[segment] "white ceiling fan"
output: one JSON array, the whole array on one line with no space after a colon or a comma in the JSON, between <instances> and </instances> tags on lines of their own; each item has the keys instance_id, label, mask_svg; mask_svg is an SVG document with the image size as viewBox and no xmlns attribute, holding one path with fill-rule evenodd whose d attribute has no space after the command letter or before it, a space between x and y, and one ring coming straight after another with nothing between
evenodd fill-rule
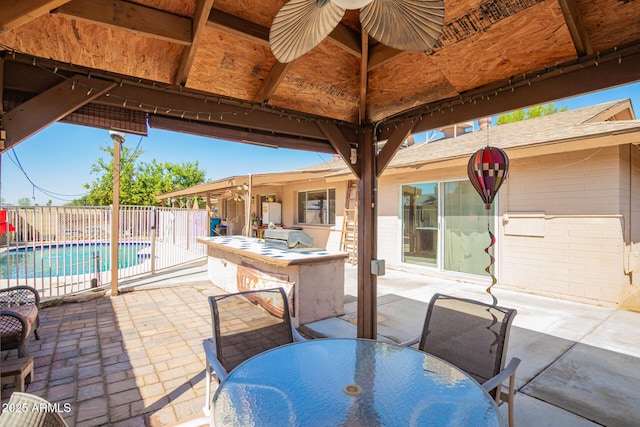
<instances>
[{"instance_id":1,"label":"white ceiling fan","mask_svg":"<svg viewBox=\"0 0 640 427\"><path fill-rule=\"evenodd\" d=\"M360 9L360 22L362 27L371 37L388 46L401 50L426 51L433 47L441 34L444 18L444 0L289 0L276 14L270 32L270 41L271 49L276 59L282 63L288 63L303 55L315 47L335 29L347 9Z\"/></svg>"}]
</instances>

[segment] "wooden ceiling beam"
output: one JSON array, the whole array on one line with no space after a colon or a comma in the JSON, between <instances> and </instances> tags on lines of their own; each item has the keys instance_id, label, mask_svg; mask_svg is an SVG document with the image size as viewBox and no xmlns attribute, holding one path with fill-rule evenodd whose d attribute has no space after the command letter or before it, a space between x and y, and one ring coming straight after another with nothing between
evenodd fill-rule
<instances>
[{"instance_id":1,"label":"wooden ceiling beam","mask_svg":"<svg viewBox=\"0 0 640 427\"><path fill-rule=\"evenodd\" d=\"M337 125L329 123L318 122L317 125L320 130L324 135L336 152L343 158L345 163L359 180L361 178L362 162L356 157L354 160L352 150L354 149Z\"/></svg>"},{"instance_id":2,"label":"wooden ceiling beam","mask_svg":"<svg viewBox=\"0 0 640 427\"><path fill-rule=\"evenodd\" d=\"M94 102L99 104L119 106L125 106L130 109L156 114L160 112L165 116L170 116L254 130L300 136L308 138L324 139L324 135L320 133L313 122L306 120L300 120L285 113L262 110L249 104L245 106L214 102L213 100L206 102L201 98L187 95L183 93L130 84L123 84L112 89L108 96L102 96Z\"/></svg>"},{"instance_id":3,"label":"wooden ceiling beam","mask_svg":"<svg viewBox=\"0 0 640 427\"><path fill-rule=\"evenodd\" d=\"M377 155L376 164L376 176L379 177L390 162L402 143L411 135L416 122L415 120L405 120L396 128L390 134L385 144Z\"/></svg>"},{"instance_id":4,"label":"wooden ceiling beam","mask_svg":"<svg viewBox=\"0 0 640 427\"><path fill-rule=\"evenodd\" d=\"M516 82L505 81L497 83L490 88L481 88L469 93L462 93L460 98L454 98L430 105L428 111L425 107L409 111L397 117L392 121L386 121L380 132L380 140L387 139L392 129L392 125L411 118L418 119L413 131L417 133L514 110L593 92L634 82L640 81L640 52L635 45L605 53L601 53L597 56L592 55L581 60L559 66L556 70L529 74L532 77ZM468 99L472 96L477 99L474 103ZM487 96L480 96L483 92Z\"/></svg>"},{"instance_id":5,"label":"wooden ceiling beam","mask_svg":"<svg viewBox=\"0 0 640 427\"><path fill-rule=\"evenodd\" d=\"M358 58L360 58L362 54L360 38L358 32L351 29L340 23L329 35L326 39Z\"/></svg>"},{"instance_id":6,"label":"wooden ceiling beam","mask_svg":"<svg viewBox=\"0 0 640 427\"><path fill-rule=\"evenodd\" d=\"M68 0L16 0L12 1L2 1L2 12L0 15L0 34L25 24L43 15L47 14L52 10L70 1Z\"/></svg>"},{"instance_id":7,"label":"wooden ceiling beam","mask_svg":"<svg viewBox=\"0 0 640 427\"><path fill-rule=\"evenodd\" d=\"M359 112L358 116L360 125L364 123L366 119L367 90L368 84L368 74L367 70L368 62L368 33L363 29L361 29L361 44L362 48L361 50L362 54L360 64L360 89Z\"/></svg>"},{"instance_id":8,"label":"wooden ceiling beam","mask_svg":"<svg viewBox=\"0 0 640 427\"><path fill-rule=\"evenodd\" d=\"M133 82L124 80L120 77L103 74L94 70L92 74L95 78L116 79L119 84L108 93L95 100L96 104L113 106L155 114L160 113L165 116L177 117L231 126L258 131L274 132L306 138L325 140L324 136L315 124L316 120L327 120L317 117L290 113L285 110L278 110L271 108L262 108L258 105L238 100L220 100L214 97L206 98L203 94L168 86L158 86L151 82ZM38 59L38 66L33 66L31 57L16 54L15 56L5 56L4 88L31 94L38 94L59 83L60 79L70 76L70 72L78 73L78 68L44 59ZM355 127L343 126L346 136L353 141L357 141L357 131ZM52 72L53 68L57 68L57 73Z\"/></svg>"},{"instance_id":9,"label":"wooden ceiling beam","mask_svg":"<svg viewBox=\"0 0 640 427\"><path fill-rule=\"evenodd\" d=\"M69 18L127 31L170 42L187 46L192 43L192 23L191 19L165 12L138 4L117 0L73 0L56 9L53 13Z\"/></svg>"},{"instance_id":10,"label":"wooden ceiling beam","mask_svg":"<svg viewBox=\"0 0 640 427\"><path fill-rule=\"evenodd\" d=\"M576 0L558 0L574 44L579 57L580 56L589 55L593 53L593 48L586 29L583 22L582 16L577 5Z\"/></svg>"},{"instance_id":11,"label":"wooden ceiling beam","mask_svg":"<svg viewBox=\"0 0 640 427\"><path fill-rule=\"evenodd\" d=\"M207 26L263 46L269 46L269 28L262 26L214 8L209 15ZM267 102L275 92L285 76L287 71L293 63L282 64L276 61L262 85L252 100L259 103ZM353 31L341 24L328 36L329 40L357 57L361 57L361 52L359 42Z\"/></svg>"},{"instance_id":12,"label":"wooden ceiling beam","mask_svg":"<svg viewBox=\"0 0 640 427\"><path fill-rule=\"evenodd\" d=\"M276 61L253 99L254 102L263 103L268 101L275 92L277 88L284 78L287 72L293 63L294 62L283 64L277 61Z\"/></svg>"},{"instance_id":13,"label":"wooden ceiling beam","mask_svg":"<svg viewBox=\"0 0 640 427\"><path fill-rule=\"evenodd\" d=\"M106 93L116 85L116 83L79 75L75 75L7 112L2 117L2 125L6 132L7 136L3 150L8 149L76 110Z\"/></svg>"},{"instance_id":14,"label":"wooden ceiling beam","mask_svg":"<svg viewBox=\"0 0 640 427\"><path fill-rule=\"evenodd\" d=\"M264 46L269 46L269 28L262 26L235 16L214 8L212 8L208 19L207 26L252 42Z\"/></svg>"},{"instance_id":15,"label":"wooden ceiling beam","mask_svg":"<svg viewBox=\"0 0 640 427\"><path fill-rule=\"evenodd\" d=\"M207 25L220 31L227 33L263 46L269 46L269 35L270 29L214 8L211 11ZM360 57L360 41L357 33L342 24L339 24L329 35L327 39L357 57Z\"/></svg>"},{"instance_id":16,"label":"wooden ceiling beam","mask_svg":"<svg viewBox=\"0 0 640 427\"><path fill-rule=\"evenodd\" d=\"M149 115L149 125L154 128L167 130L220 139L230 141L273 148L283 148L326 153L333 153L335 152L331 145L325 140L318 140L260 131L251 131L218 124L198 122L176 118L153 115Z\"/></svg>"},{"instance_id":17,"label":"wooden ceiling beam","mask_svg":"<svg viewBox=\"0 0 640 427\"><path fill-rule=\"evenodd\" d=\"M5 66L4 81L3 85L5 90L13 90L26 93L37 94L41 93L60 82L65 76L61 74L56 74L33 65L25 63L15 62L9 57L4 57Z\"/></svg>"},{"instance_id":18,"label":"wooden ceiling beam","mask_svg":"<svg viewBox=\"0 0 640 427\"><path fill-rule=\"evenodd\" d=\"M196 6L196 10L193 21L192 30L192 41L191 45L184 47L176 75L175 84L180 85L185 85L189 74L192 67L194 58L202 35L206 26L211 8L213 4L214 0L199 0Z\"/></svg>"},{"instance_id":19,"label":"wooden ceiling beam","mask_svg":"<svg viewBox=\"0 0 640 427\"><path fill-rule=\"evenodd\" d=\"M405 51L403 51L389 47L381 43L379 43L372 47L369 53L368 71L370 72L376 68L381 66L399 56L408 53Z\"/></svg>"}]
</instances>

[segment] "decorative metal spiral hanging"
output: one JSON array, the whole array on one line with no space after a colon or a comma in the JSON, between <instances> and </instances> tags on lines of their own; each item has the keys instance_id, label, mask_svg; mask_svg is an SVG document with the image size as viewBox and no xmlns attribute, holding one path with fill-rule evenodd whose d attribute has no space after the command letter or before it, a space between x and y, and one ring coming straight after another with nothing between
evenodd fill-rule
<instances>
[{"instance_id":1,"label":"decorative metal spiral hanging","mask_svg":"<svg viewBox=\"0 0 640 427\"><path fill-rule=\"evenodd\" d=\"M491 289L497 282L496 278L492 271L493 266L495 261L495 257L491 254L490 250L495 244L496 240L494 235L491 231L488 222L487 228L490 239L490 243L484 250L490 258L490 262L485 269L485 270L490 276L492 280L490 286L485 291L491 296L493 301L491 306L495 307L498 302L497 298L492 294Z\"/></svg>"},{"instance_id":2,"label":"decorative metal spiral hanging","mask_svg":"<svg viewBox=\"0 0 640 427\"><path fill-rule=\"evenodd\" d=\"M482 199L488 212L491 208L493 200L499 189L507 177L509 165L509 160L505 152L498 148L487 146L473 153L469 160L467 170L470 181ZM492 306L495 307L498 301L496 297L492 294L491 289L498 281L492 271L493 266L496 258L490 253L490 249L495 245L496 239L490 228L490 218L487 214L487 227L490 239L490 245L484 250L490 258L490 263L484 270L490 275L492 282L486 291L491 296L493 301Z\"/></svg>"}]
</instances>

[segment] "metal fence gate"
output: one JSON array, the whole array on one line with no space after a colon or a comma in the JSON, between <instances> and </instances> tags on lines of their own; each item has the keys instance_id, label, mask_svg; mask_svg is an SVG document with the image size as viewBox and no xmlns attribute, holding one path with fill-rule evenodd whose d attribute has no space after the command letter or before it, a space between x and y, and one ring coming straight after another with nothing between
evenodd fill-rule
<instances>
[{"instance_id":1,"label":"metal fence gate","mask_svg":"<svg viewBox=\"0 0 640 427\"><path fill-rule=\"evenodd\" d=\"M56 297L107 284L111 282L111 207L21 207L7 206L0 209L0 246L0 288L19 285L28 285L37 289L43 297ZM196 237L207 235L207 214L205 210L136 206L120 206L119 219L118 278L122 279L154 272L197 260L206 257L206 246L196 242Z\"/></svg>"}]
</instances>

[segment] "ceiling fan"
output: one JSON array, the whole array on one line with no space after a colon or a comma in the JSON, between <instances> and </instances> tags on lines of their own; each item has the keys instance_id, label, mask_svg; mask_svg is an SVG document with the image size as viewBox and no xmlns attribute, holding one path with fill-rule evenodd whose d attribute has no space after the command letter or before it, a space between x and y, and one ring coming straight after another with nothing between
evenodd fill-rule
<instances>
[{"instance_id":1,"label":"ceiling fan","mask_svg":"<svg viewBox=\"0 0 640 427\"><path fill-rule=\"evenodd\" d=\"M444 0L289 0L277 13L272 24L269 37L271 49L276 59L282 63L291 62L314 48L332 32L342 19L347 9L360 9L360 22L362 27L371 37L388 46L399 50L426 51L433 47L441 34L444 18Z\"/></svg>"}]
</instances>

